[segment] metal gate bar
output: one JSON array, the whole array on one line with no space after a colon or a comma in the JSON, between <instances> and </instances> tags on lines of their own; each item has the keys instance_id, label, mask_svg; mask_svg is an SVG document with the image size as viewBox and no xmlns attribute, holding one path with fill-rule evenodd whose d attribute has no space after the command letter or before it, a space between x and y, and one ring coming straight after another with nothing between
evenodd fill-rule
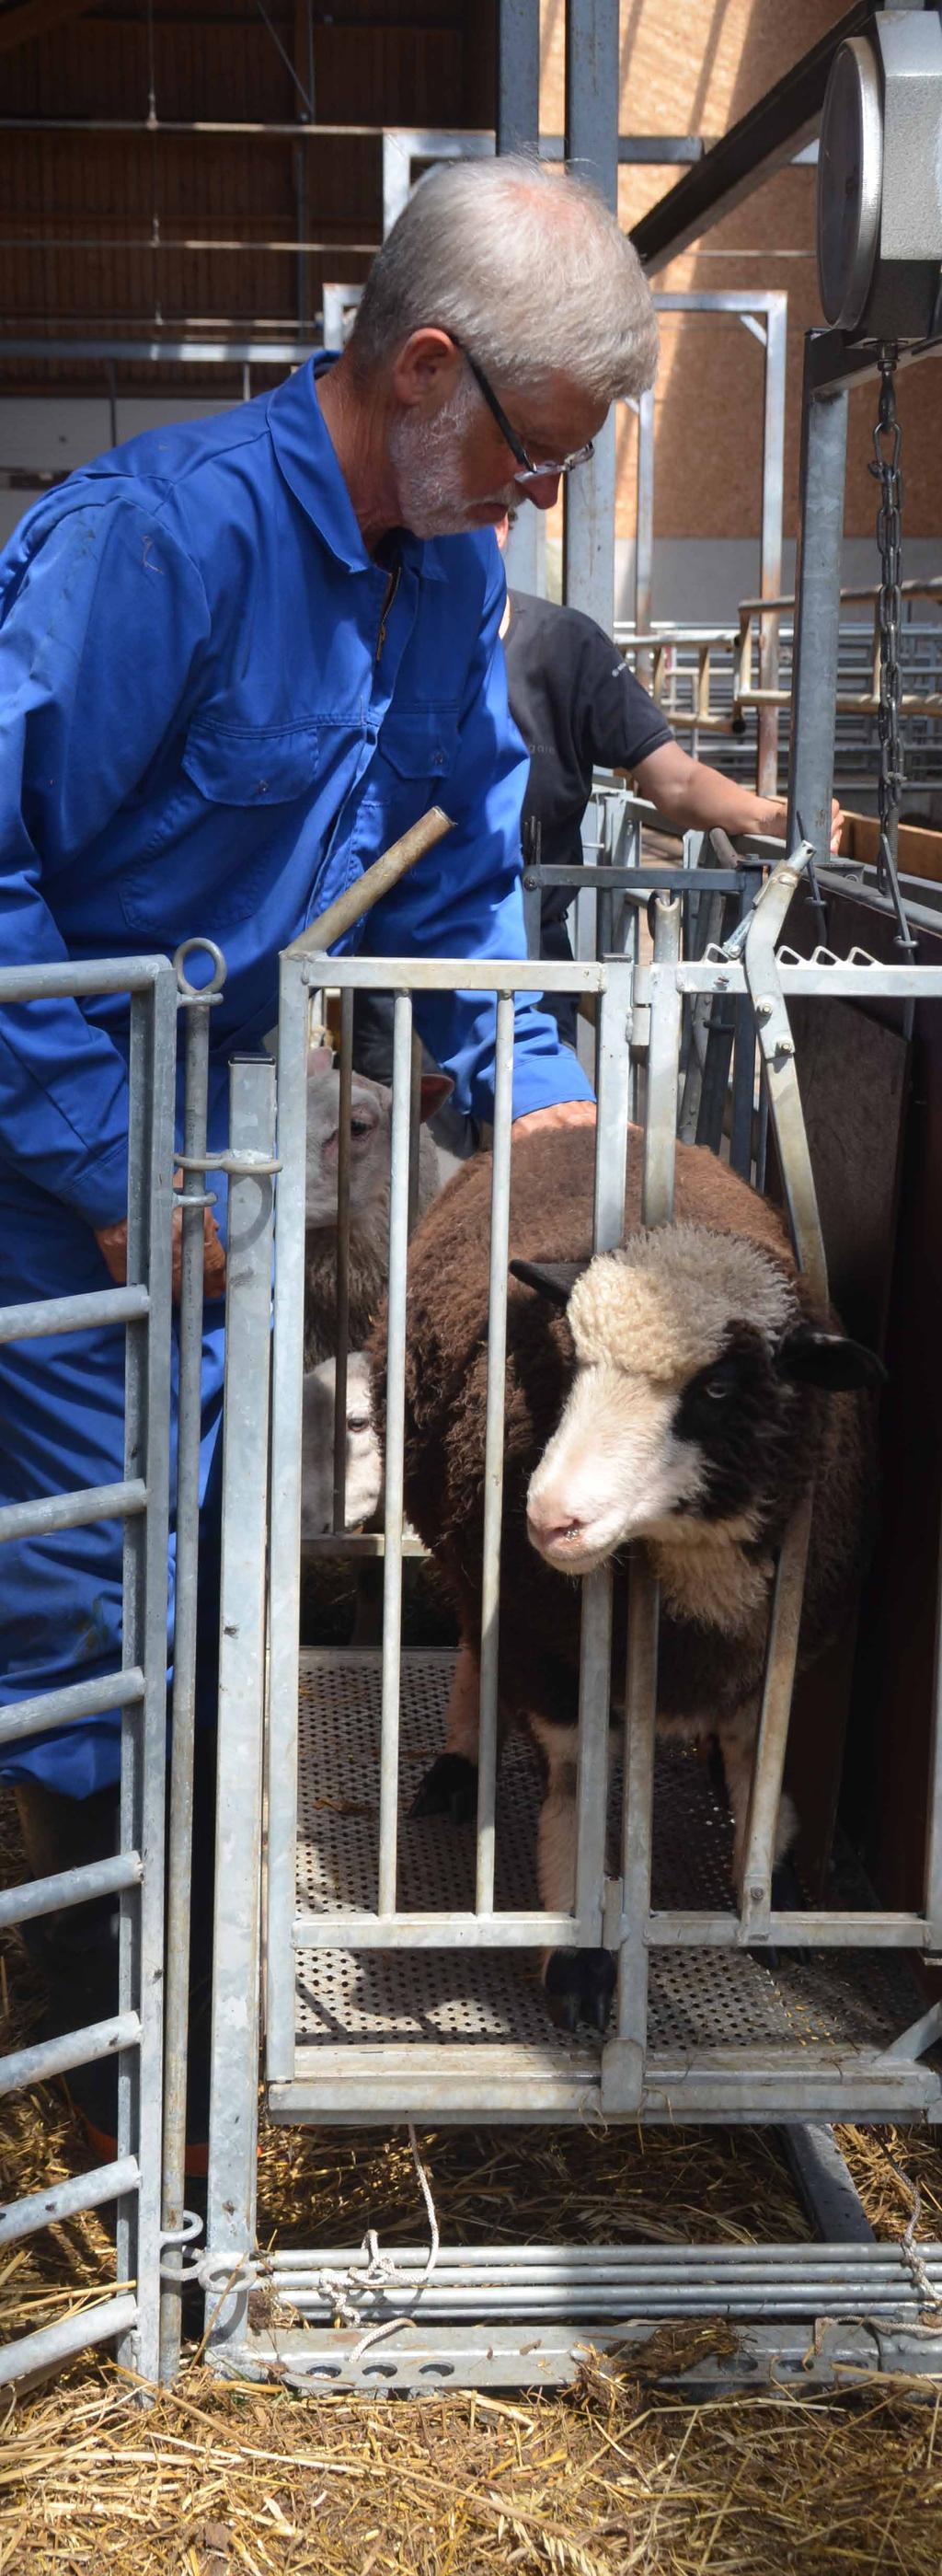
<instances>
[{"instance_id":1,"label":"metal gate bar","mask_svg":"<svg viewBox=\"0 0 942 2576\"><path fill-rule=\"evenodd\" d=\"M156 2375L160 2247L160 2176L167 1579L169 1496L171 1213L176 1004L174 970L160 958L0 971L0 1007L43 998L80 998L103 993L130 994L128 1220L128 1287L80 1297L30 1301L0 1315L0 1337L5 1341L117 1323L126 1328L125 1471L123 1482L0 1512L0 1537L78 1526L103 1515L124 1517L122 1671L111 1677L72 1684L13 1703L0 1713L0 1741L16 1742L115 1706L122 1711L120 1854L114 1859L71 1869L11 1891L3 1898L0 1921L11 1925L107 1893L119 1894L118 2007L109 2019L8 2054L0 2062L0 2094L118 2055L118 2153L109 2164L12 2203L0 2222L5 2241L19 2241L45 2224L113 2200L117 2202L116 2277L137 2285L23 2338L0 2350L0 2383L52 2366L89 2345L117 2338L122 2359L145 2377Z\"/></svg>"}]
</instances>

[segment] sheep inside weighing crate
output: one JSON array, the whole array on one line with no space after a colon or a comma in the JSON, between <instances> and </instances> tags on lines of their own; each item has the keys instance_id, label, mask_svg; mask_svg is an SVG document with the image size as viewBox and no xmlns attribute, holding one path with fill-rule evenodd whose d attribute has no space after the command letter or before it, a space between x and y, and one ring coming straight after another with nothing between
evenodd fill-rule
<instances>
[{"instance_id":1,"label":"sheep inside weighing crate","mask_svg":"<svg viewBox=\"0 0 942 2576\"><path fill-rule=\"evenodd\" d=\"M616 1572L611 1696L616 1717L623 1701L627 1606L622 1554L630 1540L645 1546L661 1588L658 1724L688 1737L717 1734L735 1827L734 1870L740 1871L776 1547L812 1477L816 1496L799 1653L804 1664L825 1648L852 1600L869 1551L875 1484L872 1389L883 1372L873 1355L845 1338L835 1315L813 1313L778 1212L704 1148L677 1146L675 1222L653 1230L640 1225L641 1134L630 1131L623 1248L591 1259L593 1160L584 1132L561 1130L515 1140L512 1165L499 1669L500 1729L523 1722L547 1767L538 1846L540 1898L551 1911L570 1910L574 1893L580 1587L572 1579L611 1558ZM408 1517L434 1555L458 1609L463 1638L449 1709L446 1747L421 1788L414 1812L474 1816L482 1565L491 1162L480 1156L459 1175L426 1218L411 1248L407 1307L405 1497ZM607 1952L564 1949L543 1961L548 2001L558 2022L606 2026L615 1973ZM383 1319L372 1344L378 1428L384 1424ZM793 1821L783 1799L777 1851L787 1848Z\"/></svg>"}]
</instances>

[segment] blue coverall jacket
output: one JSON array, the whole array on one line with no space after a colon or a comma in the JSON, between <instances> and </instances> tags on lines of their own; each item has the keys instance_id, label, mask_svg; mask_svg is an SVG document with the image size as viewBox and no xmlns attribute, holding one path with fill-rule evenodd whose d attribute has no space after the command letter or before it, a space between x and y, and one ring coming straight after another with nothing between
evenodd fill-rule
<instances>
[{"instance_id":1,"label":"blue coverall jacket","mask_svg":"<svg viewBox=\"0 0 942 2576\"><path fill-rule=\"evenodd\" d=\"M382 564L368 556L316 397L317 361L257 400L211 420L149 433L79 472L27 514L0 561L0 953L6 963L168 952L194 933L218 940L228 963L224 999L214 1012L210 1142L223 1143L228 1056L258 1046L276 1016L278 952L434 800L444 804L456 827L371 917L366 936L374 953L523 956L518 822L527 762L509 715L498 632L505 585L491 534L422 542L400 531ZM127 1006L113 998L0 1012L0 1304L108 1284L93 1232L125 1214ZM123 1333L98 1331L9 1346L0 1353L0 1478L3 1502L109 1481L122 1475ZM0 1547L0 1696L7 1702L120 1664L120 1530L113 1524ZM479 996L438 996L417 1003L416 1018L430 1051L455 1077L457 1104L487 1118L492 1100L493 1005ZM117 1778L120 1729L103 1689L102 1718L12 1751L3 1765L81 1797ZM588 1093L551 1020L529 1004L518 1010L514 1114ZM222 1379L221 1307L208 1307L204 1372L204 1485L216 1450Z\"/></svg>"}]
</instances>

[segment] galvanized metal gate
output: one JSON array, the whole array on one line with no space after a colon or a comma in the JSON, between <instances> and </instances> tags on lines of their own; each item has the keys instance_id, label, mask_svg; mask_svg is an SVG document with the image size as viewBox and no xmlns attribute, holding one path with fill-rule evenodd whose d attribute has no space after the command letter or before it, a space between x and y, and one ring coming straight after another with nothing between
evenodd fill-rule
<instances>
[{"instance_id":1,"label":"galvanized metal gate","mask_svg":"<svg viewBox=\"0 0 942 2576\"><path fill-rule=\"evenodd\" d=\"M171 1212L177 987L173 966L163 958L0 970L0 1009L33 1000L127 993L130 997L128 1212L128 1284L90 1295L62 1296L0 1310L0 1339L6 1343L111 1324L126 1331L125 1474L118 1484L55 1495L0 1510L0 1542L108 1519L124 1523L122 1661L113 1677L76 1679L56 1690L0 1709L0 1744L8 1745L115 1707L122 1711L120 1849L116 1856L15 1887L0 1898L0 1923L10 1927L110 1894L119 1899L118 2009L111 2018L8 2054L0 2062L0 2096L114 2055L118 2066L118 2147L112 2160L11 2204L0 2213L0 2246L16 2245L53 2222L116 2203L115 2287L0 2350L0 2383L60 2364L85 2347L116 2339L121 2360L147 2378L157 2377L161 2238L161 2140L164 1924L163 1912L171 1335Z\"/></svg>"},{"instance_id":2,"label":"galvanized metal gate","mask_svg":"<svg viewBox=\"0 0 942 2576\"><path fill-rule=\"evenodd\" d=\"M657 894L653 959L612 954L567 965L331 958L329 976L342 992L395 985L385 1534L325 1542L353 1558L381 1552L386 1560L382 1655L299 1653L300 1428L303 1357L305 1107L309 996L326 969L311 959L284 960L279 1035L278 1179L270 1550L265 2037L268 2111L293 2122L881 2119L939 2113L942 2073L930 2057L942 2015L922 2010L905 1953L942 1951L942 1767L937 1750L921 1905L889 1914L863 1888L807 1911L772 1902L772 1856L801 1600L808 1517L794 1526L781 1555L754 1775L742 1902L729 1887L729 1825L698 1764L655 1751L657 1592L642 1558L633 1567L623 1790L613 1816L608 1779L609 1569L584 1579L575 1904L571 1915L540 1910L531 1869L535 1779L522 1749L505 1755L496 1828L497 1647L514 991L553 988L591 997L596 1011L598 1116L593 1239L600 1250L620 1240L630 1097L640 1068L645 1102L644 1191L647 1222L670 1218L684 1006L720 996L760 1048L800 1261L823 1281L823 1260L787 1023L790 996L942 995L940 970L775 953L775 939L802 864L777 870L762 901L722 951L680 958L680 902ZM217 2367L417 2387L445 2378L517 2382L569 2375L580 2332L624 2341L666 2315L719 2310L740 2321L742 2372L798 2366L813 2319L836 2319L821 2366L906 2355L906 2367L938 2367L942 2342L918 2334L920 2312L942 2283L942 2247L922 2249L919 2281L905 2249L846 2242L718 2260L715 2249L441 2249L433 2267L411 2248L385 2263L367 2248L257 2257L254 2239L257 1901L262 1822L264 1617L238 1580L239 1677L219 1805L226 1841L219 1874L208 2253L202 2264ZM412 1004L416 991L460 988L497 996L479 1796L476 1836L408 1820L409 1790L435 1748L450 1659L401 1652L403 1398ZM618 1955L617 2011L602 2043L560 2035L521 1968L534 1947L606 1945ZM268 1233L261 1224L243 1278L238 1374L253 1468L233 1453L233 1498L254 1492L264 1454ZM619 1858L605 1865L613 1824Z\"/></svg>"}]
</instances>

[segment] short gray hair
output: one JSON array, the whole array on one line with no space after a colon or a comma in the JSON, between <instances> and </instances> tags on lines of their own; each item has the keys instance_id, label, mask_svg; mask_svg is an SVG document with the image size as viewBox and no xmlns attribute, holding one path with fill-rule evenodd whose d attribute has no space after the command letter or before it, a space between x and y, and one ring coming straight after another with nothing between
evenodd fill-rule
<instances>
[{"instance_id":1,"label":"short gray hair","mask_svg":"<svg viewBox=\"0 0 942 2576\"><path fill-rule=\"evenodd\" d=\"M521 154L439 165L420 182L377 255L364 289L350 343L351 361L362 377L387 360L415 329L434 325L450 332L498 382L532 386L559 370L606 406L617 396L637 396L653 382L657 361L657 327L651 296L633 245L593 187Z\"/></svg>"}]
</instances>

